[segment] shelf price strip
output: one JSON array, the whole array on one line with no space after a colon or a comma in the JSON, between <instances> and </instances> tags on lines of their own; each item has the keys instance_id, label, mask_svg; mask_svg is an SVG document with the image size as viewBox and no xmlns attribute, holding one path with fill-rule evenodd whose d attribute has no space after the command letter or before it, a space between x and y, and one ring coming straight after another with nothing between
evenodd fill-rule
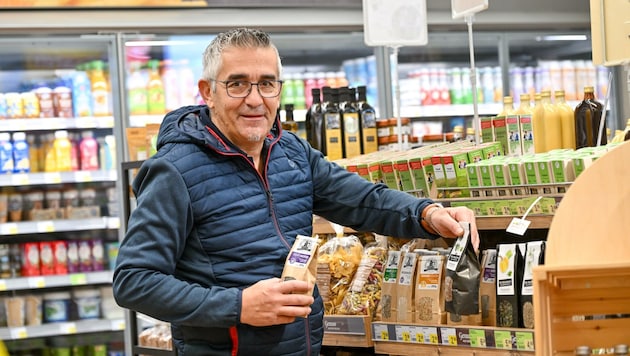
<instances>
[{"instance_id":1,"label":"shelf price strip","mask_svg":"<svg viewBox=\"0 0 630 356\"><path fill-rule=\"evenodd\" d=\"M373 328L373 334L375 339L378 340L385 341L389 341L389 334L388 325L380 324L372 324Z\"/></svg>"},{"instance_id":2,"label":"shelf price strip","mask_svg":"<svg viewBox=\"0 0 630 356\"><path fill-rule=\"evenodd\" d=\"M495 330L494 335L496 348L501 349L511 349L513 348L513 344L512 335L510 331L505 331Z\"/></svg>"},{"instance_id":3,"label":"shelf price strip","mask_svg":"<svg viewBox=\"0 0 630 356\"><path fill-rule=\"evenodd\" d=\"M485 330L471 329L469 331L470 345L473 347L479 347L483 348L487 347L486 340Z\"/></svg>"},{"instance_id":4,"label":"shelf price strip","mask_svg":"<svg viewBox=\"0 0 630 356\"><path fill-rule=\"evenodd\" d=\"M457 330L454 328L447 328L441 327L443 328L440 328L441 335L442 345L455 346L459 345L458 344Z\"/></svg>"},{"instance_id":5,"label":"shelf price strip","mask_svg":"<svg viewBox=\"0 0 630 356\"><path fill-rule=\"evenodd\" d=\"M532 332L517 332L515 333L516 341L516 346L518 350L522 350L533 351L534 349L534 336Z\"/></svg>"},{"instance_id":6,"label":"shelf price strip","mask_svg":"<svg viewBox=\"0 0 630 356\"><path fill-rule=\"evenodd\" d=\"M412 327L407 325L396 325L395 328L396 337L396 341L408 342L412 342L411 336L412 334Z\"/></svg>"}]
</instances>

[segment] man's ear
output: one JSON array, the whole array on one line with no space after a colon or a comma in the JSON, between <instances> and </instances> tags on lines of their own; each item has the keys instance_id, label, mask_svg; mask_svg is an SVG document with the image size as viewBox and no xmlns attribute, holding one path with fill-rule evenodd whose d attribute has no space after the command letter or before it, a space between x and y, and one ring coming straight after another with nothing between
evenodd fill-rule
<instances>
[{"instance_id":1,"label":"man's ear","mask_svg":"<svg viewBox=\"0 0 630 356\"><path fill-rule=\"evenodd\" d=\"M213 98L212 88L210 82L204 79L200 79L198 82L198 86L199 92L202 97L204 101L208 106L208 107L212 108L214 107Z\"/></svg>"}]
</instances>

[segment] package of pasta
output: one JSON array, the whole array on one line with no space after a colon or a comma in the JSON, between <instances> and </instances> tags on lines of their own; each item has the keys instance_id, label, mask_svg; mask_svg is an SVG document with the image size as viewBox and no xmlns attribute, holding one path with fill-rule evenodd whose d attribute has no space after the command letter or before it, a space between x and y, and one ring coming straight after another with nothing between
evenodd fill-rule
<instances>
[{"instance_id":1,"label":"package of pasta","mask_svg":"<svg viewBox=\"0 0 630 356\"><path fill-rule=\"evenodd\" d=\"M317 262L317 286L324 302L325 314L335 314L337 306L341 303L349 287L361 261L363 250L363 246L359 238L353 235L343 236L337 236L328 240L319 247Z\"/></svg>"},{"instance_id":2,"label":"package of pasta","mask_svg":"<svg viewBox=\"0 0 630 356\"><path fill-rule=\"evenodd\" d=\"M465 234L457 239L448 257L446 264L446 274L444 284L445 310L450 313L463 315L480 314L479 299L479 291L481 271L481 265L477 254L472 245L470 234L470 224L466 222L460 222Z\"/></svg>"},{"instance_id":3,"label":"package of pasta","mask_svg":"<svg viewBox=\"0 0 630 356\"><path fill-rule=\"evenodd\" d=\"M347 315L363 315L374 316L381 297L381 292L384 269L387 261L388 252L387 245L387 238L383 236L377 236L376 242L368 245L364 248L361 262L349 288L337 310L338 314Z\"/></svg>"},{"instance_id":4,"label":"package of pasta","mask_svg":"<svg viewBox=\"0 0 630 356\"><path fill-rule=\"evenodd\" d=\"M286 259L281 278L283 281L294 280L306 281L312 286L306 294L312 295L317 275L317 254L319 243L318 238L305 236L301 235L297 235L296 239Z\"/></svg>"}]
</instances>

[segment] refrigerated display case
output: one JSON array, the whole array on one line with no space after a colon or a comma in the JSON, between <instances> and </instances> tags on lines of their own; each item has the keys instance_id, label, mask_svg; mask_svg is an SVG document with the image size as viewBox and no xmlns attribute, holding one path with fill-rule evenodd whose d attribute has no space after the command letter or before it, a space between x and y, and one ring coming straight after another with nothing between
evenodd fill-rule
<instances>
[{"instance_id":1,"label":"refrigerated display case","mask_svg":"<svg viewBox=\"0 0 630 356\"><path fill-rule=\"evenodd\" d=\"M0 39L0 133L7 138L2 147L2 172L0 176L0 220L0 295L2 299L0 336L13 354L21 350L45 349L96 348L122 351L122 339L125 326L123 311L115 305L111 291L112 268L118 246L120 221L118 214L118 173L115 165L116 147L106 147L105 140L111 143L120 142L115 128L119 126L121 100L110 90L102 90L99 98L97 88L79 83L89 70L102 71L101 88L117 84L117 50L114 36L66 36L16 37ZM101 141L101 153L80 143L85 138ZM95 105L103 110L94 112Z\"/></svg>"}]
</instances>

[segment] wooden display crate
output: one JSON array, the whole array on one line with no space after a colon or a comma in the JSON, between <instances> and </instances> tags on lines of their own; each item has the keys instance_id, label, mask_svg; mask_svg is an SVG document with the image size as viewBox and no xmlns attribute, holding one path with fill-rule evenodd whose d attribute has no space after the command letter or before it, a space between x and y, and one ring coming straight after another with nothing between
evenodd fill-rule
<instances>
[{"instance_id":1,"label":"wooden display crate","mask_svg":"<svg viewBox=\"0 0 630 356\"><path fill-rule=\"evenodd\" d=\"M534 272L536 276L534 285L536 334L542 336L536 338L535 348L540 355L573 355L577 346L587 345L593 348L611 348L618 344L630 344L630 273L630 263L625 264L599 265L586 268L579 266L540 266L535 268Z\"/></svg>"}]
</instances>

